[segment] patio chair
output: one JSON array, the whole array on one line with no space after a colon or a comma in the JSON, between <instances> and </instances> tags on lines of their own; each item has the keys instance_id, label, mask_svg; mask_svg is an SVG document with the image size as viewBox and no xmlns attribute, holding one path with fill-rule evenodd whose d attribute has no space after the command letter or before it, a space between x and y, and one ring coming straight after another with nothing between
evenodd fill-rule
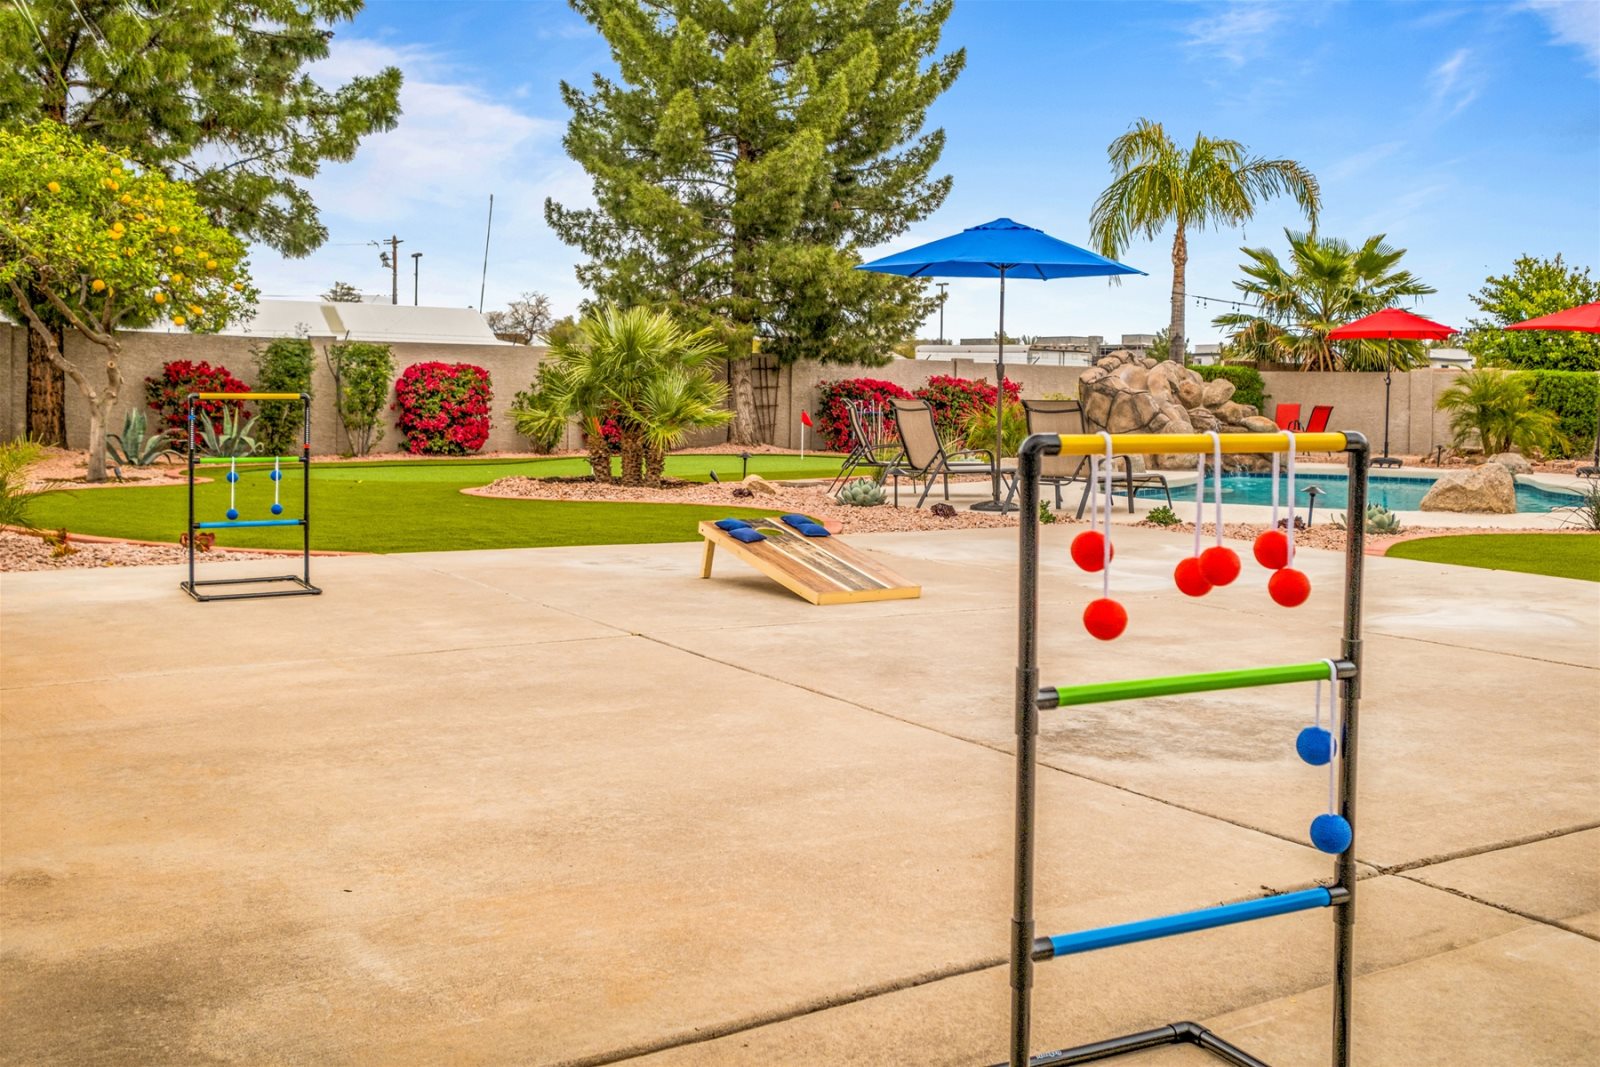
<instances>
[{"instance_id":1,"label":"patio chair","mask_svg":"<svg viewBox=\"0 0 1600 1067\"><path fill-rule=\"evenodd\" d=\"M1280 403L1275 407L1274 420L1280 430L1298 431L1298 426L1301 405L1297 403L1293 404Z\"/></svg>"},{"instance_id":2,"label":"patio chair","mask_svg":"<svg viewBox=\"0 0 1600 1067\"><path fill-rule=\"evenodd\" d=\"M878 416L880 409L874 407L869 410L863 401L845 401L851 444L851 450L842 464L839 473L826 490L830 496L850 480L850 476L861 467L876 467L875 480L881 484L885 477L887 468L899 458L900 446L882 432L883 422Z\"/></svg>"},{"instance_id":3,"label":"patio chair","mask_svg":"<svg viewBox=\"0 0 1600 1067\"><path fill-rule=\"evenodd\" d=\"M948 450L940 437L932 410L925 401L894 398L891 402L902 451L900 456L885 467L885 473L894 479L894 504L898 507L898 481L903 476L927 481L915 507L921 507L936 480L943 479L945 500L949 500L949 475L978 474L992 476L995 470L995 459L992 450L972 449ZM983 460L962 460L961 456L983 456Z\"/></svg>"},{"instance_id":4,"label":"patio chair","mask_svg":"<svg viewBox=\"0 0 1600 1067\"><path fill-rule=\"evenodd\" d=\"M1331 417L1332 405L1315 405L1304 426L1296 424L1288 428L1295 432L1316 433L1322 433L1326 431Z\"/></svg>"},{"instance_id":5,"label":"patio chair","mask_svg":"<svg viewBox=\"0 0 1600 1067\"><path fill-rule=\"evenodd\" d=\"M1023 405L1029 433L1082 434L1085 430L1080 402L1068 400L1023 400ZM1081 480L1085 486L1075 514L1080 518L1084 515L1093 486L1088 483L1089 456L1044 455L1041 462L1041 483L1050 482L1054 486L1057 511L1063 509L1062 488L1067 485ZM1173 503L1165 476L1152 472L1133 472L1131 457L1123 455L1123 472L1113 474L1112 485L1114 493L1120 487L1128 496L1129 513L1134 512L1134 497L1140 488L1160 488L1166 496L1168 507Z\"/></svg>"}]
</instances>

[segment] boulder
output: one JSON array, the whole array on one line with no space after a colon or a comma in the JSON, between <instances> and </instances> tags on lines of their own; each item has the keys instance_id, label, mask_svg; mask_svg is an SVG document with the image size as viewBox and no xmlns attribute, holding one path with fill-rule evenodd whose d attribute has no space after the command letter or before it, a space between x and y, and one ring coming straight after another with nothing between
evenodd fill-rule
<instances>
[{"instance_id":1,"label":"boulder","mask_svg":"<svg viewBox=\"0 0 1600 1067\"><path fill-rule=\"evenodd\" d=\"M1277 431L1276 423L1271 419L1256 415L1245 415L1239 421L1249 432L1266 433L1272 433Z\"/></svg>"},{"instance_id":2,"label":"boulder","mask_svg":"<svg viewBox=\"0 0 1600 1067\"><path fill-rule=\"evenodd\" d=\"M1477 468L1449 472L1438 478L1421 501L1420 509L1424 511L1467 512L1507 514L1516 512L1515 483L1511 472L1499 463L1487 463Z\"/></svg>"},{"instance_id":3,"label":"boulder","mask_svg":"<svg viewBox=\"0 0 1600 1067\"><path fill-rule=\"evenodd\" d=\"M1193 428L1197 432L1209 432L1218 430L1221 424L1216 415L1208 409L1203 407L1195 407L1188 410L1188 415Z\"/></svg>"},{"instance_id":4,"label":"boulder","mask_svg":"<svg viewBox=\"0 0 1600 1067\"><path fill-rule=\"evenodd\" d=\"M1185 380L1177 382L1177 394L1182 404L1186 407L1195 407L1202 406L1203 400L1203 386L1195 382Z\"/></svg>"},{"instance_id":5,"label":"boulder","mask_svg":"<svg viewBox=\"0 0 1600 1067\"><path fill-rule=\"evenodd\" d=\"M1212 408L1220 419L1225 422L1240 423L1245 418L1254 413L1246 406L1230 400Z\"/></svg>"},{"instance_id":6,"label":"boulder","mask_svg":"<svg viewBox=\"0 0 1600 1067\"><path fill-rule=\"evenodd\" d=\"M1503 452L1490 457L1489 462L1501 465L1514 475L1521 474L1528 474L1532 472L1532 464L1521 454L1514 452Z\"/></svg>"},{"instance_id":7,"label":"boulder","mask_svg":"<svg viewBox=\"0 0 1600 1067\"><path fill-rule=\"evenodd\" d=\"M742 480L741 484L755 493L769 495L776 495L778 490L776 486L759 475L750 475Z\"/></svg>"},{"instance_id":8,"label":"boulder","mask_svg":"<svg viewBox=\"0 0 1600 1067\"><path fill-rule=\"evenodd\" d=\"M1219 378L1204 384L1202 392L1202 402L1206 407L1215 408L1230 401L1235 391L1235 385L1226 379Z\"/></svg>"}]
</instances>

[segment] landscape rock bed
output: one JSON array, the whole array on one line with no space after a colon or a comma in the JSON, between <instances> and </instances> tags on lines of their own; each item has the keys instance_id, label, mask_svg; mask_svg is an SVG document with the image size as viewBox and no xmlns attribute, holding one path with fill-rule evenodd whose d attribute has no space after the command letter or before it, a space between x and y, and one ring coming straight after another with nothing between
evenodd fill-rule
<instances>
[{"instance_id":1,"label":"landscape rock bed","mask_svg":"<svg viewBox=\"0 0 1600 1067\"><path fill-rule=\"evenodd\" d=\"M937 487L924 508L913 508L918 490L902 485L900 506L855 507L837 504L826 492L826 485L797 486L765 482L749 497L735 497L732 492L745 483L731 482L712 484L670 481L660 489L625 487L580 480L537 479L518 476L502 478L481 489L463 490L472 495L527 499L702 504L803 513L811 517L838 523L841 534L1016 526L1016 512L1005 516L971 511L964 503L956 508L954 517L942 518L930 512L931 504L943 498ZM1058 516L1058 521L1071 521L1065 516Z\"/></svg>"},{"instance_id":2,"label":"landscape rock bed","mask_svg":"<svg viewBox=\"0 0 1600 1067\"><path fill-rule=\"evenodd\" d=\"M157 545L104 541L81 541L69 537L69 544L74 550L71 554L56 556L53 547L38 536L0 530L0 572L162 565L186 563L188 551L176 545ZM199 555L198 559L211 563L274 558L274 554L218 549Z\"/></svg>"}]
</instances>

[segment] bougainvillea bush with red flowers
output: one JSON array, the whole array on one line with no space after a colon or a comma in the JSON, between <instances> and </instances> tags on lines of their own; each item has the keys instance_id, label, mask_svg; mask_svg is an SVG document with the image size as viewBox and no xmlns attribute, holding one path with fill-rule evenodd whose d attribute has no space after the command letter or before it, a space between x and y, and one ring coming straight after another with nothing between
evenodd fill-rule
<instances>
[{"instance_id":1,"label":"bougainvillea bush with red flowers","mask_svg":"<svg viewBox=\"0 0 1600 1067\"><path fill-rule=\"evenodd\" d=\"M894 398L911 399L912 395L896 383L868 378L854 378L819 383L819 409L814 416L814 429L827 448L833 451L848 452L852 446L850 425L846 405L846 401L860 401L876 407L885 413L883 423L886 434L892 435L896 427L889 401Z\"/></svg>"},{"instance_id":2,"label":"bougainvillea bush with red flowers","mask_svg":"<svg viewBox=\"0 0 1600 1067\"><path fill-rule=\"evenodd\" d=\"M490 375L481 367L464 363L450 364L434 361L410 365L404 370L395 385L399 429L405 437L407 450L413 454L462 455L478 451L487 442L490 426L490 405L492 398Z\"/></svg>"},{"instance_id":3,"label":"bougainvillea bush with red flowers","mask_svg":"<svg viewBox=\"0 0 1600 1067\"><path fill-rule=\"evenodd\" d=\"M159 414L161 427L172 432L175 441L182 442L187 414L187 395L191 392L203 393L210 392L241 393L251 391L247 384L233 376L224 365L213 366L205 361L176 360L164 363L160 377L152 376L145 379L146 398L150 408ZM230 401L203 400L196 403L197 418L210 418L214 427ZM248 418L250 413L243 403L234 402L241 418Z\"/></svg>"},{"instance_id":4,"label":"bougainvillea bush with red flowers","mask_svg":"<svg viewBox=\"0 0 1600 1067\"><path fill-rule=\"evenodd\" d=\"M926 386L915 391L915 396L926 401L933 413L942 438L949 442L965 437L968 422L977 411L993 411L996 401L996 388L985 379L967 379L946 375L934 375L929 378ZM1020 401L1020 386L1007 378L1005 385L1008 405Z\"/></svg>"}]
</instances>

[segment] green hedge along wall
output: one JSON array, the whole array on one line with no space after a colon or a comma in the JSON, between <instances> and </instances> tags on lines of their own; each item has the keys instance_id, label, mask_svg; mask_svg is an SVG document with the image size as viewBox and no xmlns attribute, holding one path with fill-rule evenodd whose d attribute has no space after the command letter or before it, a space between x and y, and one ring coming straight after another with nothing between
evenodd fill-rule
<instances>
[{"instance_id":1,"label":"green hedge along wall","mask_svg":"<svg viewBox=\"0 0 1600 1067\"><path fill-rule=\"evenodd\" d=\"M1552 450L1552 455L1559 458L1580 456L1591 452L1594 445L1597 419L1600 415L1600 375L1582 371L1536 370L1517 372L1528 384L1530 394L1537 406L1554 412L1559 418L1559 431L1565 440Z\"/></svg>"}]
</instances>

